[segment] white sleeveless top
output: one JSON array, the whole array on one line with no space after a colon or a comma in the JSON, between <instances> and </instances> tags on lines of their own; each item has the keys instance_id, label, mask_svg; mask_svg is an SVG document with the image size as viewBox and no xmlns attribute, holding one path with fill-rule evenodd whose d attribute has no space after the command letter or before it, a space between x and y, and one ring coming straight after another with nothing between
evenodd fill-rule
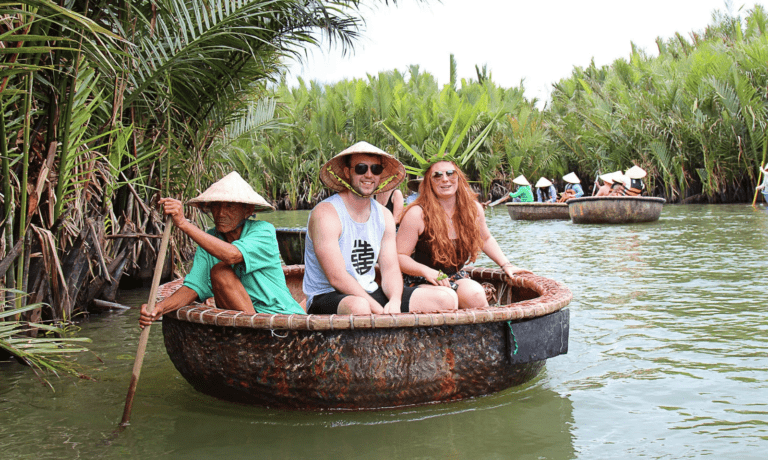
<instances>
[{"instance_id":1,"label":"white sleeveless top","mask_svg":"<svg viewBox=\"0 0 768 460\"><path fill-rule=\"evenodd\" d=\"M340 195L335 194L323 201L333 205L341 223L342 230L338 241L345 264L345 269L367 292L371 293L378 289L378 285L375 281L375 264L378 259L385 228L384 207L375 200L371 199L371 212L367 221L363 223L355 222L350 216ZM334 287L330 284L317 259L313 242L308 231L305 242L305 272L303 282L303 291L307 297L307 309L309 309L314 296L334 291Z\"/></svg>"}]
</instances>

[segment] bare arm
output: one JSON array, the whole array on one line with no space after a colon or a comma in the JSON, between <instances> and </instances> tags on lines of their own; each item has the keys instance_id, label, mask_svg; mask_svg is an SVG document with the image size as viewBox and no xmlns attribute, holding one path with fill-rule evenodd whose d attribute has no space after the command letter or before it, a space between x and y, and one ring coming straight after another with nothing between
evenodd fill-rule
<instances>
[{"instance_id":1,"label":"bare arm","mask_svg":"<svg viewBox=\"0 0 768 460\"><path fill-rule=\"evenodd\" d=\"M522 269L515 266L507 259L497 242L488 229L484 214L481 207L478 203L477 205L481 209L478 209L478 222L480 226L481 237L484 241L483 246L483 252L503 269L506 275L511 277L515 273L533 273L528 270Z\"/></svg>"},{"instance_id":2,"label":"bare arm","mask_svg":"<svg viewBox=\"0 0 768 460\"><path fill-rule=\"evenodd\" d=\"M366 292L353 276L346 272L346 266L338 241L341 235L341 223L335 210L330 203L321 203L312 211L308 224L308 233L313 242L316 256L325 275L331 285L337 290L343 293L360 297L367 299L373 313L382 313L384 308Z\"/></svg>"},{"instance_id":3,"label":"bare arm","mask_svg":"<svg viewBox=\"0 0 768 460\"><path fill-rule=\"evenodd\" d=\"M244 261L242 254L237 247L227 242L205 232L186 219L183 213L183 204L178 200L170 198L164 198L159 200L159 204L163 205L164 214L170 215L173 219L174 225L187 235L201 247L214 257L230 265Z\"/></svg>"},{"instance_id":4,"label":"bare arm","mask_svg":"<svg viewBox=\"0 0 768 460\"><path fill-rule=\"evenodd\" d=\"M139 324L142 329L150 324L164 314L170 312L174 311L191 303L198 300L198 296L196 292L187 286L182 286L169 297L156 304L153 312L150 315L147 310L148 304L142 305L140 315Z\"/></svg>"},{"instance_id":5,"label":"bare arm","mask_svg":"<svg viewBox=\"0 0 768 460\"><path fill-rule=\"evenodd\" d=\"M393 208L393 213L394 221L397 225L401 221L404 208L404 198L401 191L399 189L395 189L392 194Z\"/></svg>"},{"instance_id":6,"label":"bare arm","mask_svg":"<svg viewBox=\"0 0 768 460\"><path fill-rule=\"evenodd\" d=\"M404 214L396 237L398 261L402 272L412 276L423 276L430 284L449 287L449 283L448 279L437 281L439 275L439 271L415 261L411 256L414 252L419 235L424 232L423 209L419 206L415 206Z\"/></svg>"}]
</instances>

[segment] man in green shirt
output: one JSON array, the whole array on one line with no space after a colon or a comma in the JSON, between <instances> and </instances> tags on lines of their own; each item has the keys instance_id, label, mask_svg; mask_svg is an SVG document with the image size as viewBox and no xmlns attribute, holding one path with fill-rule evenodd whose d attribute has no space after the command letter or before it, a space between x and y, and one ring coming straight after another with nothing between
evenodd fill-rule
<instances>
[{"instance_id":1,"label":"man in green shirt","mask_svg":"<svg viewBox=\"0 0 768 460\"><path fill-rule=\"evenodd\" d=\"M518 190L513 193L511 192L506 196L494 202L494 206L512 199L513 202L533 202L533 196L530 184L523 175L519 175L511 181L518 186ZM483 203L484 207L491 203L490 201Z\"/></svg>"},{"instance_id":2,"label":"man in green shirt","mask_svg":"<svg viewBox=\"0 0 768 460\"><path fill-rule=\"evenodd\" d=\"M211 213L216 227L206 233L184 217L182 202L168 197L159 200L165 214L170 215L175 226L186 234L199 245L192 267L183 284L175 293L157 304L153 314L146 312L146 305L142 306L140 320L141 328L148 325L162 315L192 303L214 297L217 308L236 310L248 313L287 314L305 314L304 309L290 296L280 262L275 229L270 223L247 219L254 212L274 209L243 180L236 172L232 172L188 203Z\"/></svg>"}]
</instances>

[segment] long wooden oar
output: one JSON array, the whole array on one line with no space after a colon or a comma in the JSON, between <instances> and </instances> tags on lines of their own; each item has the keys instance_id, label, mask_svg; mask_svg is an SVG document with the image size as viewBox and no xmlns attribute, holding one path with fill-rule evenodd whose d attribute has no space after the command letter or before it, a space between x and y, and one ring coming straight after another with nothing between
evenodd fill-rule
<instances>
[{"instance_id":1,"label":"long wooden oar","mask_svg":"<svg viewBox=\"0 0 768 460\"><path fill-rule=\"evenodd\" d=\"M150 328L148 324L141 332L132 375L126 399L124 411L120 425L122 427L127 426L129 422L135 393L146 349ZM157 292L162 274L166 254L172 225L172 221L170 216L166 216L164 224L165 226L158 255L150 292L147 309L149 313L153 312L156 304Z\"/></svg>"},{"instance_id":2,"label":"long wooden oar","mask_svg":"<svg viewBox=\"0 0 768 460\"><path fill-rule=\"evenodd\" d=\"M503 200L507 197L508 194L505 194L503 197L493 202L488 205L489 207L493 207L497 205Z\"/></svg>"}]
</instances>

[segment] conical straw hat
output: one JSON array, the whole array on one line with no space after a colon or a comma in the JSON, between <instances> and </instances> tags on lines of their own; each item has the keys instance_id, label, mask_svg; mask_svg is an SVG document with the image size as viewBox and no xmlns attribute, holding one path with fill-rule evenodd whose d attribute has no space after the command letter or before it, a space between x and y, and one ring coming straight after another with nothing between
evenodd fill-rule
<instances>
[{"instance_id":1,"label":"conical straw hat","mask_svg":"<svg viewBox=\"0 0 768 460\"><path fill-rule=\"evenodd\" d=\"M565 180L565 181L573 184L580 183L580 179L576 176L574 172L572 172L568 174L564 176L563 175L563 180Z\"/></svg>"},{"instance_id":2,"label":"conical straw hat","mask_svg":"<svg viewBox=\"0 0 768 460\"><path fill-rule=\"evenodd\" d=\"M646 171L639 167L635 165L626 171L625 175L631 179L641 179L647 175Z\"/></svg>"},{"instance_id":3,"label":"conical straw hat","mask_svg":"<svg viewBox=\"0 0 768 460\"><path fill-rule=\"evenodd\" d=\"M617 171L613 173L612 174L614 183L618 183L625 184L627 181L627 177L621 172L623 171Z\"/></svg>"},{"instance_id":4,"label":"conical straw hat","mask_svg":"<svg viewBox=\"0 0 768 460\"><path fill-rule=\"evenodd\" d=\"M512 182L518 185L526 185L530 186L530 184L527 180L523 175L520 175L515 178L514 178Z\"/></svg>"},{"instance_id":5,"label":"conical straw hat","mask_svg":"<svg viewBox=\"0 0 768 460\"><path fill-rule=\"evenodd\" d=\"M535 187L539 188L542 187L548 187L552 185L552 182L547 179L543 177L539 179L535 185Z\"/></svg>"},{"instance_id":6,"label":"conical straw hat","mask_svg":"<svg viewBox=\"0 0 768 460\"><path fill-rule=\"evenodd\" d=\"M387 184L380 189L376 190L375 193L382 193L393 189L399 185L406 175L404 166L396 158L380 149L366 142L361 141L346 149L334 157L323 165L320 171L320 178L324 185L337 192L342 192L348 188L338 179L348 180L344 173L344 167L346 167L346 161L345 156L350 156L354 154L364 154L377 155L381 157L381 163L384 169L381 175L380 184ZM386 182L390 177L395 177L388 182Z\"/></svg>"},{"instance_id":7,"label":"conical straw hat","mask_svg":"<svg viewBox=\"0 0 768 460\"><path fill-rule=\"evenodd\" d=\"M253 190L251 186L235 171L233 171L223 178L213 184L197 197L192 199L188 203L204 211L208 211L210 203L217 202L227 202L249 204L255 205L255 211L272 211L276 210L266 200Z\"/></svg>"},{"instance_id":8,"label":"conical straw hat","mask_svg":"<svg viewBox=\"0 0 768 460\"><path fill-rule=\"evenodd\" d=\"M611 184L614 182L613 173L608 173L598 176L605 182Z\"/></svg>"},{"instance_id":9,"label":"conical straw hat","mask_svg":"<svg viewBox=\"0 0 768 460\"><path fill-rule=\"evenodd\" d=\"M413 192L418 193L420 185L423 181L423 177L417 177L419 178L412 179L407 182L407 189Z\"/></svg>"}]
</instances>

